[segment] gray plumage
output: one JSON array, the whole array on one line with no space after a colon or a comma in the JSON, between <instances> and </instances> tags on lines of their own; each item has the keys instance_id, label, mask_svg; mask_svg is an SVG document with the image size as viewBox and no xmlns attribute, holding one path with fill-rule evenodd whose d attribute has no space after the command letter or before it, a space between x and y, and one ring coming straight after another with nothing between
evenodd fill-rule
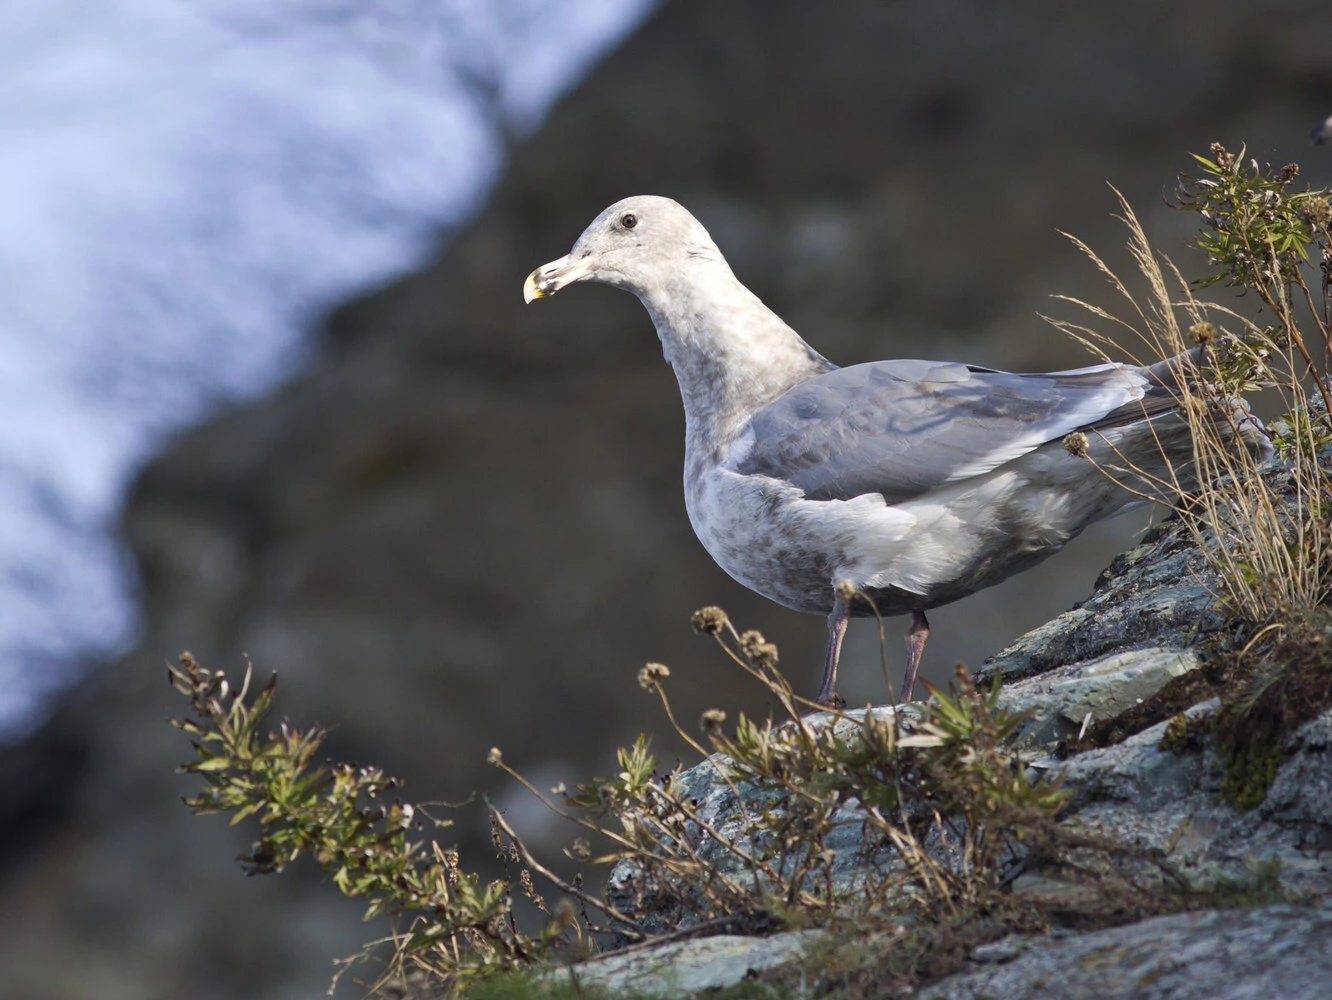
<instances>
[{"instance_id":1,"label":"gray plumage","mask_svg":"<svg viewBox=\"0 0 1332 1000\"><path fill-rule=\"evenodd\" d=\"M874 362L828 372L794 388L752 415L749 431L753 444L737 468L738 472L778 476L801 488L808 499L847 500L864 493L879 493L889 503L913 499L947 483L983 474L1039 445L1080 429L1110 427L1143 419L1143 403L1160 402L1160 409L1173 409L1174 396L1154 385L1142 396L1139 383L1110 364L1073 372L1020 375L967 365L902 360ZM1131 401L1107 412L1106 407L1127 396Z\"/></svg>"},{"instance_id":2,"label":"gray plumage","mask_svg":"<svg viewBox=\"0 0 1332 1000\"><path fill-rule=\"evenodd\" d=\"M670 199L640 195L609 206L584 232L569 255L532 272L524 289L529 302L577 281L598 281L635 293L647 308L680 386L686 416L685 499L693 530L719 565L739 582L789 608L828 615L829 641L819 701L836 704L836 667L848 615L911 613L903 697L909 698L928 629L924 612L1001 581L1051 555L1091 523L1141 501L1061 444L1071 431L1088 432L1091 455L1104 465L1120 464L1116 451L1151 475L1168 476L1192 458L1187 426L1177 413L1177 383L1184 357L1144 367L1116 363L1045 374L1016 374L962 364L907 360L871 362L840 369L820 355L738 281L701 223ZM1247 447L1265 453L1271 448L1256 421L1240 423ZM835 594L838 582L848 581L864 596L847 602Z\"/></svg>"}]
</instances>

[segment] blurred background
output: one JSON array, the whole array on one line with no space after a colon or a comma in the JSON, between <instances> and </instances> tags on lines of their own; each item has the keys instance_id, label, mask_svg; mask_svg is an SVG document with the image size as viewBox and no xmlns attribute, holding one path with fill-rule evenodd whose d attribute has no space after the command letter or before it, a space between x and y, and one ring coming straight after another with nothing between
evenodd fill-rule
<instances>
[{"instance_id":1,"label":"blurred background","mask_svg":"<svg viewBox=\"0 0 1332 1000\"><path fill-rule=\"evenodd\" d=\"M1305 139L1332 109L1332 35L1318 0L1115 4L714 0L268 0L264 4L114 0L91 9L57 0L0 16L0 219L0 802L0 995L15 998L291 998L323 995L332 959L377 933L309 867L275 879L246 879L232 861L249 839L219 818L194 819L178 801L194 784L173 773L189 744L162 720L182 712L163 665L188 647L212 668L278 670L285 714L334 727L329 753L401 774L414 801L459 800L485 789L549 852L567 837L483 764L491 744L542 786L606 770L616 748L646 729L669 764L679 750L634 675L645 660L666 661L681 718L710 707L763 713L764 701L687 622L693 608L714 602L779 643L788 675L811 692L819 675L824 623L771 606L725 578L691 536L680 490L683 421L674 381L641 305L625 294L589 285L525 310L520 285L531 268L564 253L600 208L629 193L659 193L681 200L707 225L741 278L834 362L925 356L1031 371L1089 363L1037 314L1071 312L1049 296L1063 292L1115 306L1104 281L1058 231L1071 231L1127 270L1110 181L1135 204L1159 246L1196 274L1191 218L1165 207L1175 174L1216 139L1275 163L1298 160L1310 185L1332 185L1332 152ZM1146 515L1106 524L1031 573L933 614L925 674L945 680L957 659L973 665L1089 593L1098 570L1140 530ZM857 622L843 656L844 692L852 703L885 699L874 626ZM462 811L455 832L474 864L485 860L484 827L476 808ZM901 620L887 622L890 664L900 671Z\"/></svg>"}]
</instances>

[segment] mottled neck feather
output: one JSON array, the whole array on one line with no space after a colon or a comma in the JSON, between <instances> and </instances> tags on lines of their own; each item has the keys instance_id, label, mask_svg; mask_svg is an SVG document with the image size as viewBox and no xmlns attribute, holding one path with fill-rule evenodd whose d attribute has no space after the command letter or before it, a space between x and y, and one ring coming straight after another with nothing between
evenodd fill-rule
<instances>
[{"instance_id":1,"label":"mottled neck feather","mask_svg":"<svg viewBox=\"0 0 1332 1000\"><path fill-rule=\"evenodd\" d=\"M685 410L687 443L712 451L727 446L752 413L807 379L836 367L821 356L735 277L724 260L699 260L694 267L640 296L656 327L666 357L676 373Z\"/></svg>"}]
</instances>

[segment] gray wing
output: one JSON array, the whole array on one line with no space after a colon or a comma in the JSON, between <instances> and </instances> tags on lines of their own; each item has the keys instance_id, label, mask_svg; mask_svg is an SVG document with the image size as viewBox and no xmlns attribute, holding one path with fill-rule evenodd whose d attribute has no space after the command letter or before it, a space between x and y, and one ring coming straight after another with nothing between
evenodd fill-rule
<instances>
[{"instance_id":1,"label":"gray wing","mask_svg":"<svg viewBox=\"0 0 1332 1000\"><path fill-rule=\"evenodd\" d=\"M881 493L889 503L914 498L944 483L980 475L1075 430L1119 425L1176 408L1173 371L1166 362L1148 369L1116 364L1048 374L1015 374L965 365L914 361L883 361L834 370L802 383L754 414L733 452L733 467L741 473L765 475L791 482L812 499L847 499L866 493Z\"/></svg>"}]
</instances>

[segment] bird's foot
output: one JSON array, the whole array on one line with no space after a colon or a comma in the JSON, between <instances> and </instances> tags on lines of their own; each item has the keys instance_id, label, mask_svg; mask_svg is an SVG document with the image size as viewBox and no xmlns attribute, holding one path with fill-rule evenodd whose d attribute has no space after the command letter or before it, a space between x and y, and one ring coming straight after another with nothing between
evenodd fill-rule
<instances>
[{"instance_id":1,"label":"bird's foot","mask_svg":"<svg viewBox=\"0 0 1332 1000\"><path fill-rule=\"evenodd\" d=\"M820 696L816 701L817 704L830 711L840 711L845 709L847 704L844 698L834 690L829 694Z\"/></svg>"}]
</instances>

